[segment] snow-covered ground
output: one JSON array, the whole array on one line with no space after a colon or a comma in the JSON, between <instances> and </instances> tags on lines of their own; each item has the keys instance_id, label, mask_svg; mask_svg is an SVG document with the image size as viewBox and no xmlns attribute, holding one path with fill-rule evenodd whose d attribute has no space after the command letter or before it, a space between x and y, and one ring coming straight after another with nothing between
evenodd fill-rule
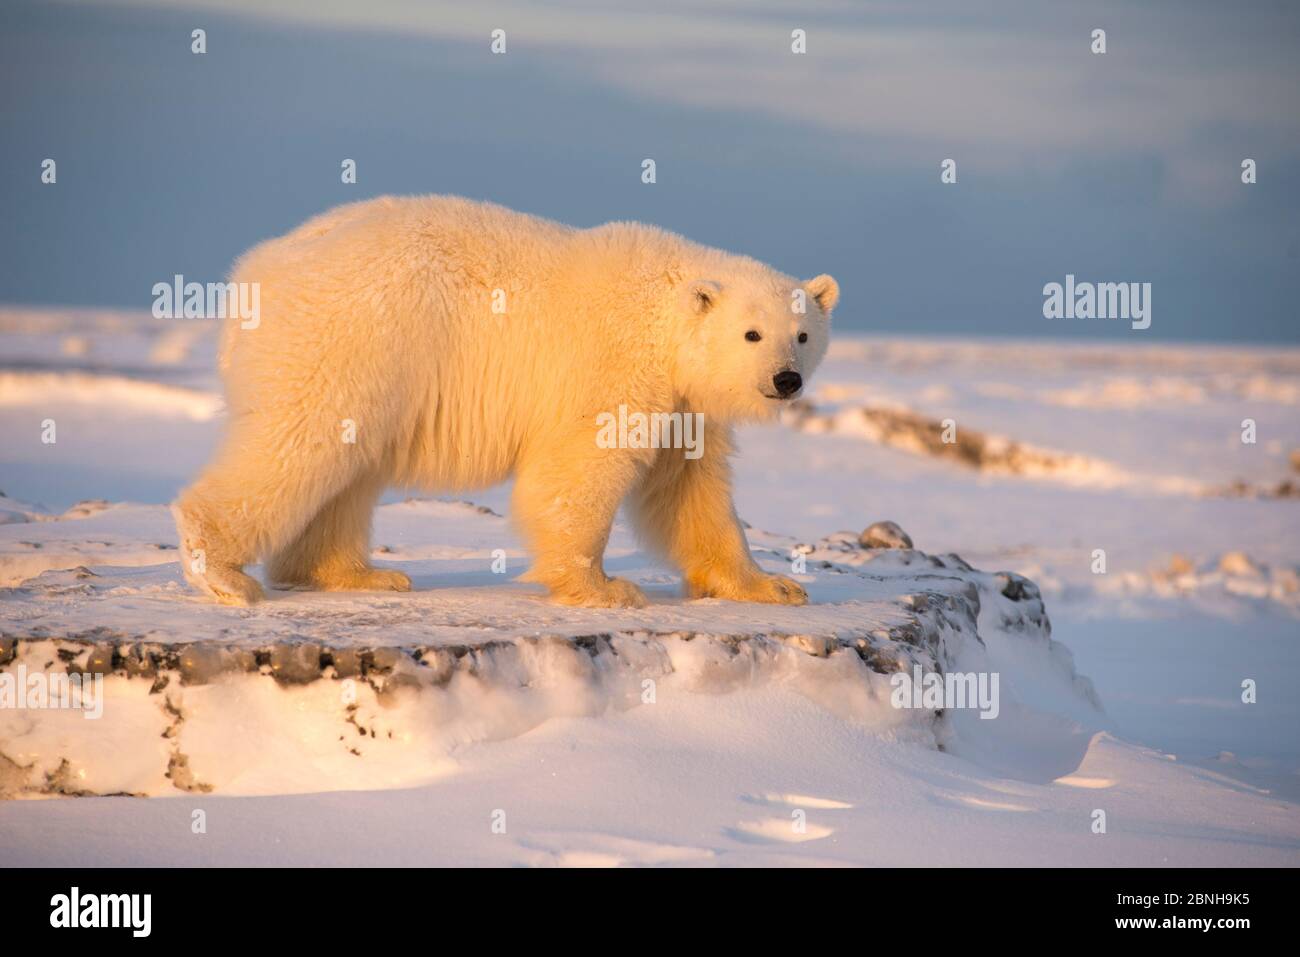
<instances>
[{"instance_id":1,"label":"snow-covered ground","mask_svg":"<svg viewBox=\"0 0 1300 957\"><path fill-rule=\"evenodd\" d=\"M1300 350L951 341L839 336L806 402L782 423L741 432L737 500L759 560L788 574L791 551L805 551L809 609L681 601L671 574L649 562L620 526L607 565L647 586L651 607L624 613L554 608L515 578L527 561L505 518L508 489L489 489L469 504L391 494L376 519L376 560L407 569L419 591L399 596L280 594L250 612L206 605L182 587L166 502L205 460L221 421L211 325L122 313L0 309L0 635L19 638L20 655L2 667L70 660L80 669L107 642L197 648L167 676L108 677L111 715L92 723L73 713L0 713L0 790L24 796L125 791L156 796L0 801L0 864L213 863L771 864L1300 864L1300 505L1293 451L1300 448ZM1001 675L1001 713L992 721L970 711L900 711L889 705L889 660ZM409 688L387 686L411 661L360 683L351 712L338 704L345 651L389 646L423 654ZM213 649L308 648L312 669L337 652L318 680L286 680L274 657L195 679ZM836 532L894 520L912 536L918 552L864 552ZM1037 599L997 571L1022 574L1040 587L1054 638L1036 616ZM1246 418L1258 441L1241 441Z\"/></svg>"}]
</instances>

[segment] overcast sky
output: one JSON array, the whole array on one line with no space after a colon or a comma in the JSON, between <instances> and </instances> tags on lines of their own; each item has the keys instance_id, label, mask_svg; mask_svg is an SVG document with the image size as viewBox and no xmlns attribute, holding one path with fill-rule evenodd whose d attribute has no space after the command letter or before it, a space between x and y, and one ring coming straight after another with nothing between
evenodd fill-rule
<instances>
[{"instance_id":1,"label":"overcast sky","mask_svg":"<svg viewBox=\"0 0 1300 957\"><path fill-rule=\"evenodd\" d=\"M830 271L844 289L837 322L852 329L970 335L1300 341L1294 306L1300 292L1300 5L1292 3L801 3L430 3L411 0L105 0L65 3L8 0L0 6L0 302L149 307L152 284L178 273L199 281L220 279L242 249L336 203L387 193L455 192L582 225L629 218L653 222L710 244L753 255L801 277ZM1070 273L1080 281L1152 283L1152 327L1142 332L1115 321L1044 319L1042 287ZM1241 160L1256 159L1259 183L1241 184ZM41 160L57 160L57 184L40 183ZM207 30L207 54L191 54L191 30ZM339 181L344 158L357 160L358 184ZM807 30L807 54L789 52L794 28ZM642 159L656 160L658 183L641 183ZM940 183L940 162L955 159L957 183ZM506 55L491 54L490 33L506 30ZM1090 52L1094 28L1106 29L1106 54Z\"/></svg>"}]
</instances>

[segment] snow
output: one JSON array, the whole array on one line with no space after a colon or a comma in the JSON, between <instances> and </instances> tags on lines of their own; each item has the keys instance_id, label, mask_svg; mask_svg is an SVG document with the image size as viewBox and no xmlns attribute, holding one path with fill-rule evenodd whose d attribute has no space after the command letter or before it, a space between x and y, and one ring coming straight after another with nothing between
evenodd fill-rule
<instances>
[{"instance_id":1,"label":"snow","mask_svg":"<svg viewBox=\"0 0 1300 957\"><path fill-rule=\"evenodd\" d=\"M799 609L680 599L675 576L645 556L620 522L606 564L645 587L652 604L636 611L557 608L516 579L527 560L505 517L508 489L489 489L469 502L391 494L376 514L375 559L412 575L411 595L278 593L252 610L214 607L183 587L166 502L205 459L221 421L212 325L117 312L0 309L0 663L0 672L51 667L107 670L103 719L63 710L0 710L0 791L21 799L0 801L0 864L425 864L622 865L870 864L1289 865L1300 863L1300 701L1290 692L1300 675L1299 502L1276 495L1300 446L1300 350L838 338L801 414L740 432L737 502L759 562L787 574L797 553L813 604ZM914 663L1000 677L1000 712L893 708L889 673ZM857 533L875 521L897 521L919 550L861 550ZM950 418L978 452L963 460L926 441L928 424ZM907 442L860 423L886 420L924 423ZM1244 418L1256 421L1258 443L1241 443ZM1243 680L1256 683L1258 701L1243 704ZM57 442L40 441L47 419L57 423Z\"/></svg>"},{"instance_id":2,"label":"snow","mask_svg":"<svg viewBox=\"0 0 1300 957\"><path fill-rule=\"evenodd\" d=\"M527 734L468 749L434 782L419 786L249 797L208 794L149 800L127 798L9 802L2 807L6 859L62 866L109 860L122 864L273 865L290 861L317 866L490 864L495 865L1039 865L1047 861L1084 866L1218 866L1228 860L1262 866L1295 864L1294 806L1099 732L1071 776L1054 781L1020 782L941 752L872 735L789 690L768 685L732 695L684 694L613 715L551 719ZM1091 813L1100 807L1109 815L1106 835L1091 833ZM206 833L192 832L193 811L205 812ZM792 827L798 810L807 818L805 834ZM504 834L491 828L500 811L504 813Z\"/></svg>"}]
</instances>

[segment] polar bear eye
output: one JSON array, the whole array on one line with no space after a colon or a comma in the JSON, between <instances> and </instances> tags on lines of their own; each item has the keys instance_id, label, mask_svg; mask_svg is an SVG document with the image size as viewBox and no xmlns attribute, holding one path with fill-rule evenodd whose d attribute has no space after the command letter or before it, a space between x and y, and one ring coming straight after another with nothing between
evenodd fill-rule
<instances>
[{"instance_id":1,"label":"polar bear eye","mask_svg":"<svg viewBox=\"0 0 1300 957\"><path fill-rule=\"evenodd\" d=\"M761 341L762 336L757 330L748 330L745 335L745 339L750 342L757 342Z\"/></svg>"},{"instance_id":2,"label":"polar bear eye","mask_svg":"<svg viewBox=\"0 0 1300 957\"><path fill-rule=\"evenodd\" d=\"M801 332L798 337L798 342L802 344L807 342L808 336L806 332Z\"/></svg>"}]
</instances>

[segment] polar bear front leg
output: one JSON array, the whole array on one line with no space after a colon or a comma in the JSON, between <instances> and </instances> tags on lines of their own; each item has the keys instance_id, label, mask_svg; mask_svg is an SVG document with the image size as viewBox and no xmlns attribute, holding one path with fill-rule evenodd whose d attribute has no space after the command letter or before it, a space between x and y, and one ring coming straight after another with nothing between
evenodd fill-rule
<instances>
[{"instance_id":1,"label":"polar bear front leg","mask_svg":"<svg viewBox=\"0 0 1300 957\"><path fill-rule=\"evenodd\" d=\"M530 545L534 560L530 570L519 579L544 584L556 603L592 607L642 607L647 603L642 591L630 582L604 574L603 557L616 511L636 475L638 462L625 450L598 450L590 433L585 433L565 443L556 443L518 473L512 503L513 517Z\"/></svg>"},{"instance_id":2,"label":"polar bear front leg","mask_svg":"<svg viewBox=\"0 0 1300 957\"><path fill-rule=\"evenodd\" d=\"M733 506L729 461L731 442L728 432L716 432L709 436L698 459L687 459L681 450L663 450L632 500L632 513L641 537L677 565L683 574L686 593L691 597L716 597L730 600L801 605L808 601L807 592L793 579L763 572L751 557L746 537Z\"/></svg>"}]
</instances>

